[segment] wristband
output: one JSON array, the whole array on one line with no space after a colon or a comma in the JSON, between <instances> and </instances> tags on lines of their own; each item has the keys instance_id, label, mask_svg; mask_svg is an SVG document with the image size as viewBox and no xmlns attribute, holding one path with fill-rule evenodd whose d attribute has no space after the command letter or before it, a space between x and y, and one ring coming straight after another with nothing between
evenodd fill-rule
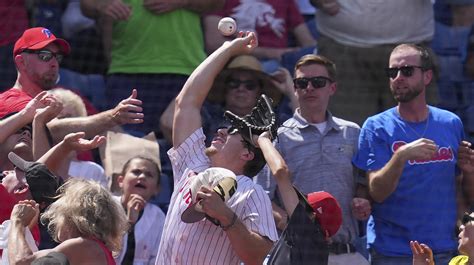
<instances>
[{"instance_id":1,"label":"wristband","mask_svg":"<svg viewBox=\"0 0 474 265\"><path fill-rule=\"evenodd\" d=\"M220 227L221 227L223 231L227 231L229 229L233 226L235 225L237 218L237 216L234 212L233 215L231 223L229 225L223 226L221 223Z\"/></svg>"}]
</instances>

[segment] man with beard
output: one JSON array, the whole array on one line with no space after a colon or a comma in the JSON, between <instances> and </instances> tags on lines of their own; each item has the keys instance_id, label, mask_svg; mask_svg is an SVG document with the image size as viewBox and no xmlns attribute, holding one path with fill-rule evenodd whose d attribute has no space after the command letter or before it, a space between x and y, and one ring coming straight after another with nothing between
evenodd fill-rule
<instances>
[{"instance_id":1,"label":"man with beard","mask_svg":"<svg viewBox=\"0 0 474 265\"><path fill-rule=\"evenodd\" d=\"M410 44L401 44L394 48L390 56L387 74L390 79L390 89L398 105L367 119L362 127L359 139L359 150L353 162L358 167L367 172L369 193L374 201L372 214L374 225L368 225L368 233L376 236L370 244L373 264L395 264L399 265L412 264L412 255L408 242L414 238L432 247L436 264L448 264L456 250L455 231L457 215L457 207L461 208L460 191L456 185L461 178L471 182L473 177L472 170L461 160L466 155L468 162L474 162L470 143L464 140L463 126L459 118L450 112L426 104L426 89L433 77L433 63L429 53L422 47Z\"/></svg>"},{"instance_id":2,"label":"man with beard","mask_svg":"<svg viewBox=\"0 0 474 265\"><path fill-rule=\"evenodd\" d=\"M50 30L40 27L27 29L20 38L16 41L13 51L13 55L18 74L16 82L12 88L0 94L0 119L8 113L21 111L31 99L43 91L48 90L56 86L58 78L59 65L63 57L70 52L70 46L65 40L55 37ZM92 137L106 130L115 126L131 123L136 124L143 122L143 115L141 106L142 102L136 98L138 93L134 89L130 97L121 101L116 107L89 117L54 120L47 125L56 143L61 141L65 135L71 132L83 131L86 132L86 137Z\"/></svg>"},{"instance_id":3,"label":"man with beard","mask_svg":"<svg viewBox=\"0 0 474 265\"><path fill-rule=\"evenodd\" d=\"M237 129L220 128L207 150L204 145L205 136L202 128L200 110L211 88L215 78L233 56L250 53L257 47L257 38L253 32L248 32L244 35L242 31L236 39L225 43L212 54L193 72L176 99L174 116L173 148L167 151L173 165L174 188L155 264L242 264L262 264L265 257L278 237L272 215L270 200L261 186L254 183L251 178L262 169L265 163L262 151L244 139ZM220 167L233 171L237 177L237 187L233 196L225 203L218 194L208 187L203 186L197 191L196 201L191 192L190 187L197 174L204 171L210 167ZM182 221L181 216L193 201L198 202L207 216L218 221L219 227L206 218L190 224Z\"/></svg>"}]
</instances>

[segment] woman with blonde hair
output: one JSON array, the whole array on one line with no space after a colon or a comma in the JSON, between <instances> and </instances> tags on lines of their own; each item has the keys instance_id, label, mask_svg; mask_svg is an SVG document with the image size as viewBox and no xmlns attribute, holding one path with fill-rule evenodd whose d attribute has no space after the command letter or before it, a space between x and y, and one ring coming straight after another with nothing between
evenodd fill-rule
<instances>
[{"instance_id":1,"label":"woman with blonde hair","mask_svg":"<svg viewBox=\"0 0 474 265\"><path fill-rule=\"evenodd\" d=\"M16 251L8 251L10 264L27 264L52 252L58 252L64 254L71 265L78 264L115 264L112 253L116 253L120 250L122 237L128 228L128 223L124 212L120 205L114 200L109 191L96 182L79 179L69 179L59 190L60 194L57 199L46 211L41 217L41 222L48 222L48 229L56 241L61 243L53 249L41 250L33 253L26 243L25 234L25 228L39 214L38 205L33 201L22 201L15 206L11 215L12 225L9 236L9 241L12 245L10 249Z\"/></svg>"}]
</instances>

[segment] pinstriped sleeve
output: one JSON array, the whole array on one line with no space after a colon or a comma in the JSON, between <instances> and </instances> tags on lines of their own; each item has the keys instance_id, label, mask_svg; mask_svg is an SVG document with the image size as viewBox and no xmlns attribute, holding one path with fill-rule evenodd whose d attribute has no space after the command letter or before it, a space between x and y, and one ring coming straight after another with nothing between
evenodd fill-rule
<instances>
[{"instance_id":1,"label":"pinstriped sleeve","mask_svg":"<svg viewBox=\"0 0 474 265\"><path fill-rule=\"evenodd\" d=\"M173 170L174 183L176 184L183 175L186 169L188 168L196 172L200 172L204 170L209 167L210 163L209 159L205 154L205 136L203 132L202 128L199 128L188 137L181 145L176 148L172 148L167 152L172 164Z\"/></svg>"},{"instance_id":2,"label":"pinstriped sleeve","mask_svg":"<svg viewBox=\"0 0 474 265\"><path fill-rule=\"evenodd\" d=\"M248 193L248 197L246 199L246 206L244 211L244 215L241 219L245 226L250 230L268 238L274 242L278 240L278 236L272 212L272 208L270 200L266 193L260 185L255 185L253 189Z\"/></svg>"}]
</instances>

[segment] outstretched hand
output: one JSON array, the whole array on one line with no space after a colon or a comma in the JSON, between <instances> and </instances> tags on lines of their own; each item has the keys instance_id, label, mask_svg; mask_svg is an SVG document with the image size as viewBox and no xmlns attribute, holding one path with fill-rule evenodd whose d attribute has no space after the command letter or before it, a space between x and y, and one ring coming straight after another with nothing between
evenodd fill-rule
<instances>
[{"instance_id":1,"label":"outstretched hand","mask_svg":"<svg viewBox=\"0 0 474 265\"><path fill-rule=\"evenodd\" d=\"M225 42L223 46L230 46L230 48L234 49L233 55L247 54L250 54L258 45L258 40L256 35L254 32L246 31L247 32L240 31L237 35L237 37L231 41L229 41Z\"/></svg>"},{"instance_id":2,"label":"outstretched hand","mask_svg":"<svg viewBox=\"0 0 474 265\"><path fill-rule=\"evenodd\" d=\"M413 258L413 265L435 265L431 248L428 245L424 244L420 244L419 242L415 241L410 241L410 247L412 252Z\"/></svg>"},{"instance_id":3,"label":"outstretched hand","mask_svg":"<svg viewBox=\"0 0 474 265\"><path fill-rule=\"evenodd\" d=\"M121 101L112 111L112 115L113 119L117 125L132 124L136 124L143 123L144 114L142 113L143 109L141 106L143 102L137 98L137 90L133 88L131 95L127 98Z\"/></svg>"},{"instance_id":4,"label":"outstretched hand","mask_svg":"<svg viewBox=\"0 0 474 265\"><path fill-rule=\"evenodd\" d=\"M85 133L83 132L79 132L75 133L71 133L65 136L63 141L66 147L71 150L78 151L85 151L90 150L96 148L105 142L106 140L105 136L101 136L97 135L92 139L90 140L84 139Z\"/></svg>"}]
</instances>

